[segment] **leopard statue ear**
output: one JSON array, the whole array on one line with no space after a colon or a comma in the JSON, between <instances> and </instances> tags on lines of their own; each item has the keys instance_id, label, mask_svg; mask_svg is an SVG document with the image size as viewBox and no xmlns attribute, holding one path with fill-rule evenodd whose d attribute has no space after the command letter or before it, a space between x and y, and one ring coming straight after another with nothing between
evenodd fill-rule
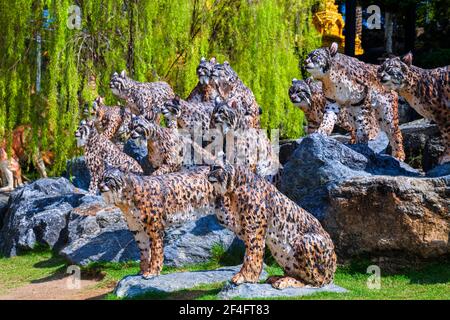
<instances>
[{"instance_id":1,"label":"leopard statue ear","mask_svg":"<svg viewBox=\"0 0 450 320\"><path fill-rule=\"evenodd\" d=\"M333 57L337 54L338 50L338 44L335 42L333 42L330 47L329 50L331 56Z\"/></svg>"},{"instance_id":2,"label":"leopard statue ear","mask_svg":"<svg viewBox=\"0 0 450 320\"><path fill-rule=\"evenodd\" d=\"M200 61L201 63L206 62L206 58L205 57L201 57Z\"/></svg>"},{"instance_id":3,"label":"leopard statue ear","mask_svg":"<svg viewBox=\"0 0 450 320\"><path fill-rule=\"evenodd\" d=\"M122 70L120 74L120 77L125 78L126 76L126 71L124 70Z\"/></svg>"},{"instance_id":4,"label":"leopard statue ear","mask_svg":"<svg viewBox=\"0 0 450 320\"><path fill-rule=\"evenodd\" d=\"M413 55L410 51L409 53L408 53L401 58L401 59L406 65L410 66L412 65Z\"/></svg>"},{"instance_id":5,"label":"leopard statue ear","mask_svg":"<svg viewBox=\"0 0 450 320\"><path fill-rule=\"evenodd\" d=\"M210 60L211 65L212 64L216 64L216 57L212 57Z\"/></svg>"}]
</instances>

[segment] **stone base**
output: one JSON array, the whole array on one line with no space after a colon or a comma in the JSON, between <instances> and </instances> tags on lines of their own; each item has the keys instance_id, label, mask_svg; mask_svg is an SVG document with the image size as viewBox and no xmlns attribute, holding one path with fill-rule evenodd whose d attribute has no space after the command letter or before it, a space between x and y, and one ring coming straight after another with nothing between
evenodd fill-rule
<instances>
[{"instance_id":1,"label":"stone base","mask_svg":"<svg viewBox=\"0 0 450 320\"><path fill-rule=\"evenodd\" d=\"M274 288L269 284L253 284L247 283L237 286L230 283L222 289L217 298L225 300L236 298L252 299L253 298L274 298L287 297L285 298L304 296L322 292L346 293L347 290L334 284L330 284L319 288L312 287L296 288L288 288L280 290Z\"/></svg>"},{"instance_id":2,"label":"stone base","mask_svg":"<svg viewBox=\"0 0 450 320\"><path fill-rule=\"evenodd\" d=\"M133 276L127 276L118 283L114 291L117 296L123 298L130 298L143 295L149 293L169 293L196 287L200 285L219 283L225 282L230 280L234 274L240 270L241 266L233 266L231 267L225 267L214 270L186 272L180 272L157 276L149 279L146 279L139 275ZM264 270L261 274L260 279L263 280L267 278L267 274Z\"/></svg>"}]
</instances>

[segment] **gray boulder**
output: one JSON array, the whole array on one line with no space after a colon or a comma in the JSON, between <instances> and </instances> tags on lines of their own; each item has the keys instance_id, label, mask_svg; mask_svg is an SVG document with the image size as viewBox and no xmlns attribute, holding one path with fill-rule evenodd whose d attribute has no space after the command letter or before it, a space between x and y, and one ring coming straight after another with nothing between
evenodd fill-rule
<instances>
[{"instance_id":1,"label":"gray boulder","mask_svg":"<svg viewBox=\"0 0 450 320\"><path fill-rule=\"evenodd\" d=\"M327 292L340 293L345 293L347 290L334 284L330 284L319 288L312 287L296 288L286 288L281 290L273 288L270 284L255 284L245 283L237 286L230 283L223 288L218 295L219 299L227 300L237 298L249 299L264 298L290 298L311 295L317 293Z\"/></svg>"},{"instance_id":2,"label":"gray boulder","mask_svg":"<svg viewBox=\"0 0 450 320\"><path fill-rule=\"evenodd\" d=\"M189 222L179 226L175 226L171 227L166 231L164 241L165 245L164 250L165 264L169 266L178 267L205 262L211 259L211 250L214 245L218 245L228 251L234 252L239 251L243 252L245 250L243 242L236 237L233 232L221 226L218 222L214 214L211 214L206 216L200 217L197 220Z\"/></svg>"},{"instance_id":3,"label":"gray boulder","mask_svg":"<svg viewBox=\"0 0 450 320\"><path fill-rule=\"evenodd\" d=\"M9 193L0 193L0 230L2 229L3 223L3 219L5 214L7 210L9 198Z\"/></svg>"},{"instance_id":4,"label":"gray boulder","mask_svg":"<svg viewBox=\"0 0 450 320\"><path fill-rule=\"evenodd\" d=\"M128 276L122 279L117 285L114 292L118 297L125 298L129 298L141 296L150 293L164 294L197 287L201 285L219 283L225 282L230 280L234 274L240 270L241 266L236 266L232 267L225 267L214 270L201 271L183 272L173 273L164 275L156 276L150 279L146 279L139 275L133 276ZM267 274L264 270L261 274L260 279L263 280L267 278Z\"/></svg>"},{"instance_id":5,"label":"gray boulder","mask_svg":"<svg viewBox=\"0 0 450 320\"><path fill-rule=\"evenodd\" d=\"M420 119L411 122L402 124L400 127L403 138L403 143L406 156L406 160L405 161L414 167L422 169L425 171L429 171L438 164L438 160L440 156L444 151L443 142L437 125L425 119Z\"/></svg>"},{"instance_id":6,"label":"gray boulder","mask_svg":"<svg viewBox=\"0 0 450 320\"><path fill-rule=\"evenodd\" d=\"M398 259L400 263L407 262L411 256L419 259L440 258L450 254L448 235L450 231L450 222L448 193L450 182L448 167L444 166L433 172L434 178L426 178L416 170L390 156L373 153L366 145L344 145L330 138L318 135L312 135L303 139L289 162L285 165L280 189L293 200L317 217L331 236L335 244L340 260L362 255L392 259Z\"/></svg>"},{"instance_id":7,"label":"gray boulder","mask_svg":"<svg viewBox=\"0 0 450 320\"><path fill-rule=\"evenodd\" d=\"M319 134L312 134L302 139L301 143L284 167L281 181L280 190L293 200L312 213L320 219L325 217L328 204L327 198L329 189L334 185L352 177L375 175L391 175L420 176L418 171L388 155L377 154L366 145L359 144L351 145L345 145L332 138Z\"/></svg>"},{"instance_id":8,"label":"gray boulder","mask_svg":"<svg viewBox=\"0 0 450 320\"><path fill-rule=\"evenodd\" d=\"M78 206L80 199L85 195L78 190L65 178L58 178L56 179L41 179L15 190L11 195L8 208L3 219L3 225L0 231L0 247L1 253L7 256L13 256L22 250L32 249L37 244L49 245L52 248L59 248L62 244L60 240L63 231L66 227L67 217L72 209Z\"/></svg>"},{"instance_id":9,"label":"gray boulder","mask_svg":"<svg viewBox=\"0 0 450 320\"><path fill-rule=\"evenodd\" d=\"M88 190L91 177L90 178L90 173L85 162L84 156L81 156L68 160L66 166L66 171L62 175L70 181L76 187L84 190Z\"/></svg>"},{"instance_id":10,"label":"gray boulder","mask_svg":"<svg viewBox=\"0 0 450 320\"><path fill-rule=\"evenodd\" d=\"M121 212L118 208L106 205L100 197L87 196L81 204L70 212L66 234L66 243L60 254L68 260L71 264L86 265L92 262L104 261L105 262L112 262L135 261L139 260L139 251L132 235L128 228Z\"/></svg>"}]
</instances>

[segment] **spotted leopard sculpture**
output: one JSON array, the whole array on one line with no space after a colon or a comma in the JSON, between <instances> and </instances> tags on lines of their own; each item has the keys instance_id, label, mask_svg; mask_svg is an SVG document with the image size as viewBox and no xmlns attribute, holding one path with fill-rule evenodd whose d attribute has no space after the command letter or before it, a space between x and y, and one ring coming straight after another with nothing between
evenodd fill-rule
<instances>
[{"instance_id":1,"label":"spotted leopard sculpture","mask_svg":"<svg viewBox=\"0 0 450 320\"><path fill-rule=\"evenodd\" d=\"M85 115L90 115L95 122L96 127L102 135L114 142L116 145L121 146L123 142L130 125L132 116L131 111L123 106L106 106L102 97L97 97L94 101L90 110L85 109Z\"/></svg>"},{"instance_id":2,"label":"spotted leopard sculpture","mask_svg":"<svg viewBox=\"0 0 450 320\"><path fill-rule=\"evenodd\" d=\"M373 111L379 124L380 129L386 132L392 148L394 157L400 160L405 160L402 135L399 127L398 112L398 96L396 92L385 88L377 81L377 66L362 62L355 58L338 53L338 45L334 43L328 48L322 48L312 51L305 60L305 69L311 74L314 79L322 81L324 96L332 104L329 108L342 106L348 110L352 126L356 127L356 138L358 143L366 143L369 139L367 127L371 125L368 121ZM333 121L336 113L324 113L324 121Z\"/></svg>"},{"instance_id":3,"label":"spotted leopard sculpture","mask_svg":"<svg viewBox=\"0 0 450 320\"><path fill-rule=\"evenodd\" d=\"M131 127L131 138L136 140L141 139L145 140L147 144L148 154L148 159L150 163L155 170L151 175L161 175L178 171L183 168L187 169L201 165L214 163L216 158L210 153L195 142L191 140L189 136L182 136L177 129L163 127L149 120L142 116L136 116L132 118Z\"/></svg>"},{"instance_id":4,"label":"spotted leopard sculpture","mask_svg":"<svg viewBox=\"0 0 450 320\"><path fill-rule=\"evenodd\" d=\"M244 241L246 248L243 265L240 271L234 275L231 281L236 284L247 282L254 283L258 281L263 265L263 257L266 244L277 262L283 269L285 274L281 277L272 277L267 280L273 287L278 288L311 286L318 287L332 283L336 267L336 257L333 243L329 235L322 227L318 220L281 193L271 184L251 172L248 168L232 166L226 163L225 165L217 165L212 167L208 177L217 195L216 206L222 210L216 210L218 221L233 232Z\"/></svg>"},{"instance_id":5,"label":"spotted leopard sculpture","mask_svg":"<svg viewBox=\"0 0 450 320\"><path fill-rule=\"evenodd\" d=\"M243 111L234 99L231 104L227 101L223 101L216 99L211 121L210 127L218 130L217 134L219 139L214 139L215 144L219 143L223 145L223 151L227 159L232 163L249 167L252 171L265 178L269 181L275 184L278 182L282 166L279 161L278 154L276 154L271 142L263 130L252 128L247 128L246 120L241 116ZM230 146L226 144L232 142Z\"/></svg>"},{"instance_id":6,"label":"spotted leopard sculpture","mask_svg":"<svg viewBox=\"0 0 450 320\"><path fill-rule=\"evenodd\" d=\"M104 165L105 161L110 164L130 173L135 173L142 174L143 170L137 161L121 151L114 143L97 131L94 121L90 120L82 120L75 133L75 137L77 142L77 146L83 148L85 159L91 178L88 190L90 194L97 194L98 190L98 184L104 171Z\"/></svg>"},{"instance_id":7,"label":"spotted leopard sculpture","mask_svg":"<svg viewBox=\"0 0 450 320\"><path fill-rule=\"evenodd\" d=\"M322 82L314 81L311 77L304 80L293 79L291 87L289 89L289 96L292 103L303 111L307 120L307 126L305 130L308 134L318 132L326 135L330 135L334 128L334 122L340 127L350 133L351 137L350 143L356 143L356 128L352 126L350 116L346 108L335 108L327 102L322 89ZM364 129L369 131L367 134L369 140L375 139L379 132L379 128L378 123L372 112L367 120L368 125ZM323 121L323 117L325 113L333 113L335 109L337 113L334 121L330 122Z\"/></svg>"},{"instance_id":8,"label":"spotted leopard sculpture","mask_svg":"<svg viewBox=\"0 0 450 320\"><path fill-rule=\"evenodd\" d=\"M170 85L165 82L153 82L145 83L136 81L128 77L124 70L120 74L116 73L113 74L110 81L110 87L114 95L122 99L126 100L126 105L133 113L138 115L142 114L146 116L150 119L155 119L159 124L159 119L160 109L167 100L174 98L174 93Z\"/></svg>"},{"instance_id":9,"label":"spotted leopard sculpture","mask_svg":"<svg viewBox=\"0 0 450 320\"><path fill-rule=\"evenodd\" d=\"M175 98L167 101L164 105L161 111L167 121L172 125L169 126L192 131L196 130L199 131L206 132L209 128L211 117L214 107L213 102L194 102L182 100L180 97L176 96Z\"/></svg>"},{"instance_id":10,"label":"spotted leopard sculpture","mask_svg":"<svg viewBox=\"0 0 450 320\"><path fill-rule=\"evenodd\" d=\"M124 215L130 230L133 234L140 251L140 274L146 278L159 275L162 269L164 257L163 252L163 238L165 229L169 226L192 220L195 216L210 212L213 208L213 188L207 179L208 167L198 168L191 171L184 171L158 176L141 176L123 172L117 168L108 166L103 174L100 186L101 193L106 203L119 207Z\"/></svg>"},{"instance_id":11,"label":"spotted leopard sculpture","mask_svg":"<svg viewBox=\"0 0 450 320\"><path fill-rule=\"evenodd\" d=\"M215 85L214 81L211 80L212 73L215 65L216 65L216 60L213 56L208 62L203 56L196 70L199 80L197 85L192 91L186 100L186 101L191 102L211 102L215 99L218 94Z\"/></svg>"},{"instance_id":12,"label":"spotted leopard sculpture","mask_svg":"<svg viewBox=\"0 0 450 320\"><path fill-rule=\"evenodd\" d=\"M432 120L436 123L444 139L446 149L444 153L440 158L439 163L450 161L450 67L447 66L430 70L422 69L411 64L414 56L410 53L401 58L397 57L388 59L378 68L378 77L383 86L396 91L421 115L425 118Z\"/></svg>"},{"instance_id":13,"label":"spotted leopard sculpture","mask_svg":"<svg viewBox=\"0 0 450 320\"><path fill-rule=\"evenodd\" d=\"M213 69L212 78L216 86L219 96L222 100L226 100L230 102L235 101L240 105L244 112L244 119L247 127L250 128L261 129L260 121L260 117L262 110L257 103L253 93L242 81L226 60L223 64L216 64Z\"/></svg>"}]
</instances>

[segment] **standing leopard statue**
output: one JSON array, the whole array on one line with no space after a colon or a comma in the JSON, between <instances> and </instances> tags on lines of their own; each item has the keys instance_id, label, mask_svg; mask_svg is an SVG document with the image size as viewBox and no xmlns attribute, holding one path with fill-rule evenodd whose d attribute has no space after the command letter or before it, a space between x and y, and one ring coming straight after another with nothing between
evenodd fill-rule
<instances>
[{"instance_id":1,"label":"standing leopard statue","mask_svg":"<svg viewBox=\"0 0 450 320\"><path fill-rule=\"evenodd\" d=\"M117 168L106 164L101 180L100 189L102 196L107 204L117 206L122 212L130 230L133 234L140 251L140 273L143 277L148 278L159 275L162 269L164 257L163 250L163 239L165 229L172 225L181 224L196 217L207 213L214 209L213 200L213 188L206 178L210 167L200 167L193 170L188 170L157 176L143 176L124 172Z\"/></svg>"},{"instance_id":2,"label":"standing leopard statue","mask_svg":"<svg viewBox=\"0 0 450 320\"><path fill-rule=\"evenodd\" d=\"M368 121L373 111L381 129L387 134L394 157L402 161L405 159L402 134L399 127L398 110L398 94L394 91L387 89L381 85L377 79L377 66L362 62L355 58L338 53L338 45L334 43L328 48L322 48L312 51L305 60L304 65L306 71L310 73L314 79L322 82L323 93L330 104L329 109L342 107L346 108L350 116L351 123L356 129L356 143L367 143L372 124ZM323 117L323 122L334 121L336 117L334 112L326 112Z\"/></svg>"},{"instance_id":3,"label":"standing leopard statue","mask_svg":"<svg viewBox=\"0 0 450 320\"><path fill-rule=\"evenodd\" d=\"M378 68L378 78L382 85L389 89L397 91L410 105L414 109L422 116L427 119L434 121L437 125L443 137L446 149L443 155L440 157L439 162L442 163L450 161L450 67L447 66L430 70L422 69L411 64L413 57L410 52L402 58L398 57L388 59Z\"/></svg>"},{"instance_id":4,"label":"standing leopard statue","mask_svg":"<svg viewBox=\"0 0 450 320\"><path fill-rule=\"evenodd\" d=\"M332 133L335 124L350 133L351 137L351 143L356 143L356 129L348 111L346 108L340 108L335 104L328 103L322 89L322 83L319 81L315 81L310 77L304 80L293 79L292 84L288 91L290 100L293 104L304 112L307 120L307 126L305 130L308 134L318 132L327 135ZM379 132L379 126L373 112L366 115L370 118L365 119L369 125L364 128L367 132L369 140L375 139ZM332 121L323 121L324 114L329 114Z\"/></svg>"},{"instance_id":5,"label":"standing leopard statue","mask_svg":"<svg viewBox=\"0 0 450 320\"><path fill-rule=\"evenodd\" d=\"M126 101L126 105L133 113L138 115L142 114L152 119L159 123L160 117L159 119L160 109L167 100L174 98L174 93L171 87L168 83L160 81L156 82L149 82L147 83L135 81L127 76L125 71L122 71L119 75L116 71L112 76L110 82L110 87L114 95Z\"/></svg>"}]
</instances>

